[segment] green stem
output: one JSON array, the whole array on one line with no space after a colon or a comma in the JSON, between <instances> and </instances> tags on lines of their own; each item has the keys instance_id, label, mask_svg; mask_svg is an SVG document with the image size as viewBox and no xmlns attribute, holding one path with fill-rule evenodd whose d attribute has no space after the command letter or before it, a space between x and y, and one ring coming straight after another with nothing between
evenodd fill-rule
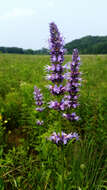
<instances>
[{"instance_id":1,"label":"green stem","mask_svg":"<svg viewBox=\"0 0 107 190\"><path fill-rule=\"evenodd\" d=\"M62 144L61 149L62 156L61 154L62 160L62 190L64 190L64 148Z\"/></svg>"}]
</instances>

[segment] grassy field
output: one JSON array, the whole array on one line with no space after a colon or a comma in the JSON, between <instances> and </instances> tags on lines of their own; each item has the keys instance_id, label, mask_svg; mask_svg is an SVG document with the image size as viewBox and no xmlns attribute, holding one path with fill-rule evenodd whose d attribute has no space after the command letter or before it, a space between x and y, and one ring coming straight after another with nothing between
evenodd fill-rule
<instances>
[{"instance_id":1,"label":"grassy field","mask_svg":"<svg viewBox=\"0 0 107 190\"><path fill-rule=\"evenodd\" d=\"M81 190L107 190L107 182L105 174L106 160L106 144L107 120L106 110L107 108L107 55L80 55L82 64L80 68L82 75L82 85L80 89L80 96L79 101L80 105L77 112L81 119L78 123L69 124L63 118L61 122L60 114L48 109L43 113L43 117L45 120L45 127L38 131L35 121L35 119L39 117L35 110L35 103L33 97L34 85L42 89L45 101L50 101L51 97L46 87L49 83L45 78L46 73L43 66L50 64L49 56L16 55L0 54L0 133L0 190L25 190L29 189L34 190L60 190L61 168L58 166L57 159L60 163L60 157L56 146L46 142L45 143L44 136L50 131L58 130L58 126L61 126L65 132L76 131L79 133L81 140L74 146L74 150L70 149L69 153L67 153L67 146L65 153L66 156L65 163L66 172L65 177L65 189L68 190L74 189ZM71 56L65 56L65 63L71 61ZM74 155L75 159L71 156Z\"/></svg>"}]
</instances>

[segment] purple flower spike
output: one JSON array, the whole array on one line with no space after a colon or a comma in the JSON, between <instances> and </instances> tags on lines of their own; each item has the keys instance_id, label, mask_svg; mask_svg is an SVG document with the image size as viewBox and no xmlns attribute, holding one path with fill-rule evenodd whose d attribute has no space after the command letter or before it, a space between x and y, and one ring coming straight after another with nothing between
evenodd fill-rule
<instances>
[{"instance_id":1,"label":"purple flower spike","mask_svg":"<svg viewBox=\"0 0 107 190\"><path fill-rule=\"evenodd\" d=\"M53 23L50 23L50 41L49 39L50 46L51 62L52 63L51 66L47 66L46 69L51 72L50 75L47 75L46 78L51 81L51 82L55 84L56 85L50 86L50 92L54 95L59 95L64 93L65 89L62 85L58 85L63 82L64 76L62 74L64 70L64 66L63 68L62 64L64 60L64 55L63 40L57 27L55 23L51 22Z\"/></svg>"},{"instance_id":2,"label":"purple flower spike","mask_svg":"<svg viewBox=\"0 0 107 190\"><path fill-rule=\"evenodd\" d=\"M39 90L35 85L34 90L34 94L33 92L34 96L35 104L38 106L42 106L43 104L43 96L40 92L40 88ZM41 112L45 109L41 107L39 108L40 107L36 108L36 112L37 111Z\"/></svg>"},{"instance_id":3,"label":"purple flower spike","mask_svg":"<svg viewBox=\"0 0 107 190\"><path fill-rule=\"evenodd\" d=\"M51 62L51 66L46 65L45 69L51 73L46 76L46 79L50 80L53 84L54 85L49 85L47 86L50 91L52 95L58 96L63 95L66 89L64 88L66 87L60 84L63 82L64 78L63 72L65 68L62 64L64 60L64 55L63 40L57 27L55 23L51 22L53 23L50 23L50 40L49 38L50 51L51 59L50 57ZM62 105L62 102L57 102L57 100L55 100L50 102L49 103L49 108L51 108L59 111L64 109L65 105Z\"/></svg>"},{"instance_id":4,"label":"purple flower spike","mask_svg":"<svg viewBox=\"0 0 107 190\"><path fill-rule=\"evenodd\" d=\"M42 105L44 103L42 101L43 97L41 93L40 94L40 89L38 89L35 85L34 90L34 98L36 102L37 105L40 105L38 104Z\"/></svg>"},{"instance_id":5,"label":"purple flower spike","mask_svg":"<svg viewBox=\"0 0 107 190\"><path fill-rule=\"evenodd\" d=\"M60 135L60 133L56 134L56 132L51 133L53 134L47 139L53 142L58 145L62 145L62 144L66 145L69 140L73 139L78 140L79 138L78 134L76 133L72 133L72 132L69 134L67 134L62 131Z\"/></svg>"},{"instance_id":6,"label":"purple flower spike","mask_svg":"<svg viewBox=\"0 0 107 190\"><path fill-rule=\"evenodd\" d=\"M80 58L78 52L78 51L79 50L75 49L74 48L72 57L72 61L73 62L69 63L71 72L66 73L65 76L65 77L68 81L65 88L67 90L65 91L69 93L69 95L64 96L64 100L67 101L68 99L69 103L69 107L67 108L72 108L74 109L78 107L79 105L78 100L79 94L78 96L79 88L80 84L81 86L80 82L82 79L81 80L80 75L81 73L79 71L80 62ZM71 121L75 120L79 120L79 118L75 113L69 114L65 114L64 112L63 117L64 117L69 120Z\"/></svg>"}]
</instances>

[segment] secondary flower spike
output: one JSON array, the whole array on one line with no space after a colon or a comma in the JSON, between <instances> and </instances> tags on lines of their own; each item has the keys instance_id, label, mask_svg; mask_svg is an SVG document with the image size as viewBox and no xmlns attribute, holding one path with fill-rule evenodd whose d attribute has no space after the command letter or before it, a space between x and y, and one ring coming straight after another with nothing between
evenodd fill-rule
<instances>
[{"instance_id":1,"label":"secondary flower spike","mask_svg":"<svg viewBox=\"0 0 107 190\"><path fill-rule=\"evenodd\" d=\"M34 96L35 104L38 106L42 106L43 104L43 96L41 92L40 94L40 89L38 89L35 85L34 87L34 94L33 92ZM37 111L39 111L39 109L42 110L39 108L37 108ZM43 108L42 107L42 109L43 109Z\"/></svg>"},{"instance_id":2,"label":"secondary flower spike","mask_svg":"<svg viewBox=\"0 0 107 190\"><path fill-rule=\"evenodd\" d=\"M72 133L72 132L69 134L67 134L62 131L60 135L60 133L56 134L56 132L51 133L53 134L47 139L53 142L58 145L61 144L67 144L68 141L72 139L78 140L79 138L78 134L76 133Z\"/></svg>"},{"instance_id":3,"label":"secondary flower spike","mask_svg":"<svg viewBox=\"0 0 107 190\"><path fill-rule=\"evenodd\" d=\"M36 111L41 112L44 110L44 107L42 107L43 103L43 96L41 92L40 94L40 89L38 89L35 85L34 90L34 94L33 92L34 96L35 103L38 107L37 106ZM43 125L44 122L39 120L35 123L38 125Z\"/></svg>"},{"instance_id":4,"label":"secondary flower spike","mask_svg":"<svg viewBox=\"0 0 107 190\"><path fill-rule=\"evenodd\" d=\"M77 101L78 100L78 96L77 93L79 92L79 88L78 88L80 85L81 78L79 77L80 75L79 69L80 61L79 63L80 59L78 52L78 49L74 49L73 52L72 58L72 62L70 63L71 71L69 74L68 78L68 82L66 86L66 90L69 94L69 96L67 97L71 102L71 107L74 108L75 108L79 105Z\"/></svg>"},{"instance_id":5,"label":"secondary flower spike","mask_svg":"<svg viewBox=\"0 0 107 190\"><path fill-rule=\"evenodd\" d=\"M80 75L81 73L79 71L80 61L79 52L78 54L78 49L74 49L73 51L72 58L72 62L68 63L70 64L70 68L71 72L69 72L67 77L68 81L67 85L66 86L66 91L70 94L68 95L67 95L63 98L69 102L68 108L72 108L74 109L78 107L76 106L79 106L78 100L79 94L78 96L79 88L77 88L81 85L80 82L82 79L81 80ZM73 114L63 114L63 118L64 117L69 120L71 121L75 120L79 120L79 116L76 116L76 113L71 113Z\"/></svg>"}]
</instances>

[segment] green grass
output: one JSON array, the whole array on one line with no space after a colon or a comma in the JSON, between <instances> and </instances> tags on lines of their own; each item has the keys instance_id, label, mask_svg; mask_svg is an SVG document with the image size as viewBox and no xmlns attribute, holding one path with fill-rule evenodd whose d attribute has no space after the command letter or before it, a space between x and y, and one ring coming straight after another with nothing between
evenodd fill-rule
<instances>
[{"instance_id":1,"label":"green grass","mask_svg":"<svg viewBox=\"0 0 107 190\"><path fill-rule=\"evenodd\" d=\"M30 84L28 85L33 85L35 84L40 86L38 87L44 88L44 86L48 83L45 81L44 74L44 66L48 64L50 64L49 57L50 56L45 56L15 55L9 55L3 54L5 55L0 55L0 95L4 98L9 93L15 91L20 91L21 85L25 85ZM95 56L95 55L91 56L91 55L88 56L84 55L86 56L81 56L81 58L82 64L81 69L83 73L83 87L84 93L88 94L89 96L93 96L96 98L101 99L107 95L107 87L106 89L107 81L107 66L106 62L107 60L107 56L105 55L99 55ZM70 60L72 56L66 56L65 58L65 62Z\"/></svg>"},{"instance_id":2,"label":"green grass","mask_svg":"<svg viewBox=\"0 0 107 190\"><path fill-rule=\"evenodd\" d=\"M76 111L81 119L79 122L70 124L59 115L61 114L47 108L42 115L45 121L45 127L39 130L35 124L35 119L38 118L38 114L34 111L35 107L33 96L34 85L42 89L45 101L49 101L51 98L50 94L47 89L48 82L45 78L46 73L44 70L44 66L50 64L50 57L48 56L16 55L0 54L0 114L3 116L0 125L0 171L0 190L25 190L30 189L35 190L60 190L61 166L59 168L57 160L60 162L59 152L56 146L46 142L43 137L50 132L55 130L58 131L61 127L65 132L76 131L80 134L80 140L74 147L74 143L71 148L67 146L65 152L66 157L65 162L65 190L77 189L78 190L106 190L107 181L105 176L106 158L106 152L107 138L106 140L107 122L106 112L107 106L107 55L80 55L82 64L80 68L82 75L82 83L79 100L80 106ZM71 60L71 55L65 57L65 63ZM41 142L38 137L42 135Z\"/></svg>"}]
</instances>

